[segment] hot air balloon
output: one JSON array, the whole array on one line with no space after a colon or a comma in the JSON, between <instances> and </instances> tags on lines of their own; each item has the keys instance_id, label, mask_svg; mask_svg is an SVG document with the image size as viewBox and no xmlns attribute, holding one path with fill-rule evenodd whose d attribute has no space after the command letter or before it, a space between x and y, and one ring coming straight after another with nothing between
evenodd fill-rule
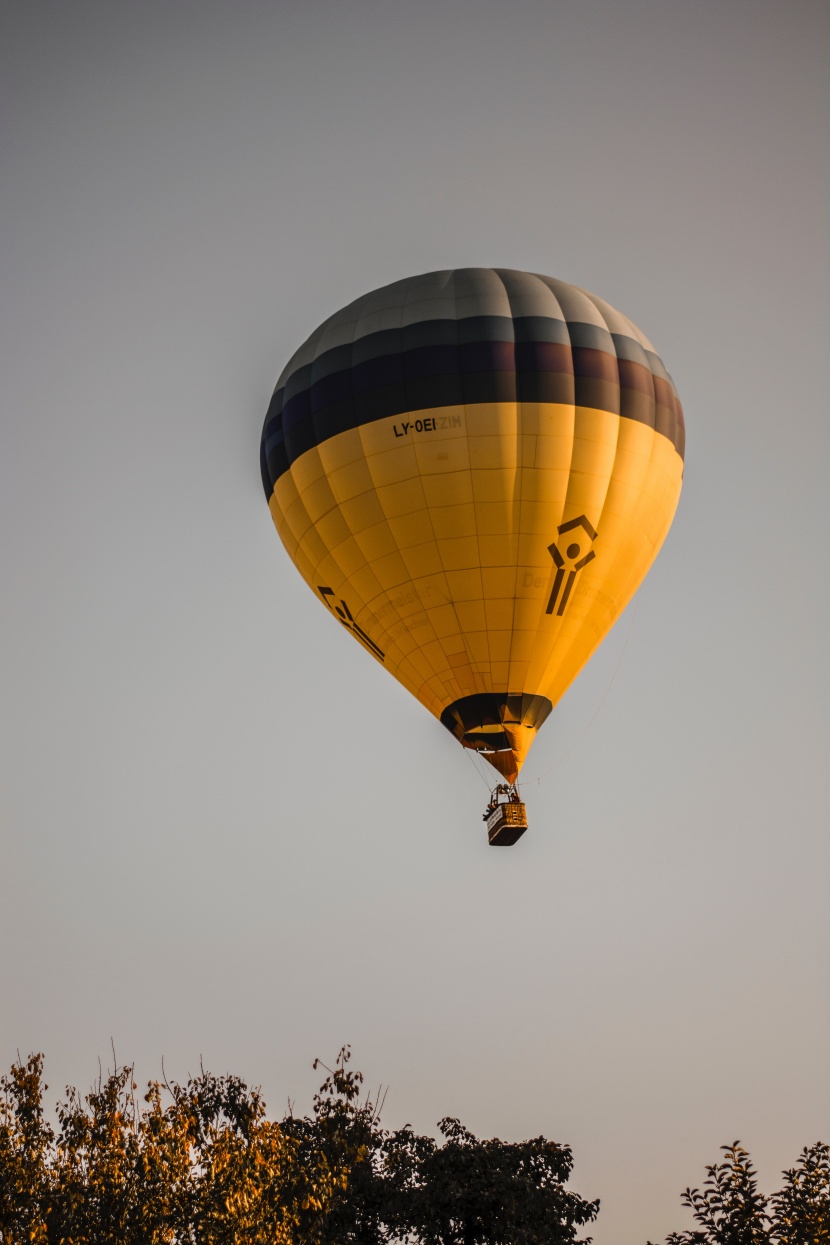
<instances>
[{"instance_id":1,"label":"hot air balloon","mask_svg":"<svg viewBox=\"0 0 830 1245\"><path fill-rule=\"evenodd\" d=\"M683 476L684 420L674 384L649 340L624 316L590 292L546 276L505 269L468 268L435 272L404 279L360 297L318 327L283 369L268 409L261 442L262 480L274 524L293 562L321 604L371 658L385 666L465 747L480 753L503 777L485 814L494 844L513 843L527 824L515 783L538 730L636 591L666 536L677 505Z\"/></svg>"}]
</instances>

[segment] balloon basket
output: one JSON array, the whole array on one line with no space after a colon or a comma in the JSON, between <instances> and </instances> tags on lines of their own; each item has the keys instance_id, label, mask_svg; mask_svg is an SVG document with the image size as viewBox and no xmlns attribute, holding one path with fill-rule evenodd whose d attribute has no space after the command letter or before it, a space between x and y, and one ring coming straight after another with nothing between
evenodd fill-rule
<instances>
[{"instance_id":1,"label":"balloon basket","mask_svg":"<svg viewBox=\"0 0 830 1245\"><path fill-rule=\"evenodd\" d=\"M488 831L488 842L490 846L512 846L524 833L528 827L525 803L521 802L515 788L500 784L491 795L491 800L483 816Z\"/></svg>"}]
</instances>

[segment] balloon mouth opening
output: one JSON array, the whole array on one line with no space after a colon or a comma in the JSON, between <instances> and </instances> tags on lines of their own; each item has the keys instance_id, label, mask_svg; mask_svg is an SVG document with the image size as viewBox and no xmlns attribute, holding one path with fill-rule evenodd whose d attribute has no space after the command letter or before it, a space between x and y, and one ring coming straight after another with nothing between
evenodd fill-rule
<instances>
[{"instance_id":1,"label":"balloon mouth opening","mask_svg":"<svg viewBox=\"0 0 830 1245\"><path fill-rule=\"evenodd\" d=\"M471 744L462 739L462 745L470 751L475 751L482 759L486 761L505 779L513 785L517 780L526 749L522 753L511 747L491 748L484 747L480 744Z\"/></svg>"},{"instance_id":2,"label":"balloon mouth opening","mask_svg":"<svg viewBox=\"0 0 830 1245\"><path fill-rule=\"evenodd\" d=\"M479 693L456 700L441 713L441 722L464 747L479 754L510 782L515 781L522 763L538 730L552 709L552 703L546 698L535 694L519 693Z\"/></svg>"},{"instance_id":3,"label":"balloon mouth opening","mask_svg":"<svg viewBox=\"0 0 830 1245\"><path fill-rule=\"evenodd\" d=\"M479 750L496 752L514 750L523 744L519 742L526 730L537 732L552 710L552 702L541 695L525 693L494 693L473 694L459 699L447 706L441 714L441 722L464 746Z\"/></svg>"},{"instance_id":4,"label":"balloon mouth opening","mask_svg":"<svg viewBox=\"0 0 830 1245\"><path fill-rule=\"evenodd\" d=\"M513 743L507 732L501 728L489 728L485 727L473 732L465 732L460 741L464 747L486 754L497 753L513 750Z\"/></svg>"}]
</instances>

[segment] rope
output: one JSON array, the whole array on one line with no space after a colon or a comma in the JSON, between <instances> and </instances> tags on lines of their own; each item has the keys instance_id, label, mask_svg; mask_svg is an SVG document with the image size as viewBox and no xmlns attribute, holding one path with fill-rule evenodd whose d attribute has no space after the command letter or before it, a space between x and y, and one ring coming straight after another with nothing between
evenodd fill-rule
<instances>
[{"instance_id":1,"label":"rope","mask_svg":"<svg viewBox=\"0 0 830 1245\"><path fill-rule=\"evenodd\" d=\"M474 758L477 757L477 753L474 754L473 750L464 747L464 751L468 756L472 764L476 773L484 783L489 793L491 786L489 781L478 767Z\"/></svg>"}]
</instances>

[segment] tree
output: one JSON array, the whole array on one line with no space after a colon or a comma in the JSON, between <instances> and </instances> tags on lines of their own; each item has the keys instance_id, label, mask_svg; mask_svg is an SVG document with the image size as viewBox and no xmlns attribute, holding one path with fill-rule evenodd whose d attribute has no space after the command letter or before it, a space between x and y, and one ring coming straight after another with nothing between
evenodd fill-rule
<instances>
[{"instance_id":1,"label":"tree","mask_svg":"<svg viewBox=\"0 0 830 1245\"><path fill-rule=\"evenodd\" d=\"M557 1245L576 1241L576 1227L591 1222L599 1211L599 1201L588 1202L565 1188L573 1163L570 1149L541 1137L518 1143L478 1139L455 1119L445 1118L438 1124L445 1143L439 1146L433 1138L415 1135L408 1127L390 1135L382 1148L388 1187L383 1211L394 1239L401 1238L427 1245Z\"/></svg>"},{"instance_id":2,"label":"tree","mask_svg":"<svg viewBox=\"0 0 830 1245\"><path fill-rule=\"evenodd\" d=\"M383 1182L378 1170L380 1153L385 1135L379 1123L382 1098L362 1097L363 1074L349 1069L350 1049L342 1047L332 1070L316 1059L313 1068L323 1067L327 1075L313 1101L312 1116L295 1117L291 1109L281 1123L285 1134L296 1142L299 1167L304 1171L315 1171L317 1183L325 1179L328 1194L324 1208L301 1218L299 1239L319 1245L379 1245L386 1240L383 1224Z\"/></svg>"},{"instance_id":3,"label":"tree","mask_svg":"<svg viewBox=\"0 0 830 1245\"><path fill-rule=\"evenodd\" d=\"M830 1146L824 1143L816 1143L803 1149L797 1166L784 1172L785 1186L770 1199L772 1208L773 1240L777 1245L830 1245Z\"/></svg>"},{"instance_id":4,"label":"tree","mask_svg":"<svg viewBox=\"0 0 830 1245\"><path fill-rule=\"evenodd\" d=\"M726 1153L723 1162L706 1167L707 1177L702 1189L688 1187L682 1195L683 1204L692 1211L699 1228L669 1235L665 1245L830 1245L830 1147L822 1142L803 1149L797 1166L784 1172L784 1187L768 1199L758 1191L756 1174L747 1151L736 1141L720 1148Z\"/></svg>"},{"instance_id":5,"label":"tree","mask_svg":"<svg viewBox=\"0 0 830 1245\"><path fill-rule=\"evenodd\" d=\"M54 1176L54 1131L44 1118L42 1100L46 1086L43 1080L43 1055L33 1053L26 1062L13 1064L9 1074L0 1078L0 1238L4 1243L20 1240L40 1245L47 1241L44 1211L50 1202Z\"/></svg>"},{"instance_id":6,"label":"tree","mask_svg":"<svg viewBox=\"0 0 830 1245\"><path fill-rule=\"evenodd\" d=\"M348 1071L349 1051L344 1047L314 1103L314 1117L300 1120L286 1119L282 1126L314 1154L325 1154L332 1169L347 1174L334 1190L328 1212L317 1224L314 1240L322 1245L381 1245L385 1242L403 1241L428 1245L561 1245L576 1241L576 1227L595 1219L600 1202L588 1202L565 1188L573 1163L571 1149L540 1137L520 1144L478 1139L455 1119L443 1119L438 1126L445 1144L406 1128L390 1133L379 1126L383 1095L361 1099L362 1073Z\"/></svg>"},{"instance_id":7,"label":"tree","mask_svg":"<svg viewBox=\"0 0 830 1245\"><path fill-rule=\"evenodd\" d=\"M142 1104L137 1098L132 1067L117 1068L83 1096L70 1086L58 1110L58 1132L43 1120L42 1055L14 1067L0 1082L0 1242L7 1245L194 1245L292 1245L296 1241L313 1239L309 1228L327 1213L335 1183L322 1155L309 1154L301 1165L296 1142L276 1123L267 1120L261 1095L235 1076L216 1077L204 1072L182 1085L151 1082Z\"/></svg>"},{"instance_id":8,"label":"tree","mask_svg":"<svg viewBox=\"0 0 830 1245\"><path fill-rule=\"evenodd\" d=\"M362 1097L363 1075L349 1069L349 1049L344 1047L315 1097L311 1115L269 1121L260 1091L234 1076L215 1076L204 1071L184 1083L152 1081L140 1099L131 1067L117 1067L83 1095L70 1086L57 1109L57 1129L43 1115L43 1057L35 1054L0 1079L0 1245L268 1245L470 1245L556 1245L576 1240L576 1226L592 1221L599 1207L564 1188L572 1167L571 1149L540 1137L520 1144L478 1139L456 1120L441 1121L442 1145L407 1128L390 1133L380 1126L381 1097Z\"/></svg>"}]
</instances>

